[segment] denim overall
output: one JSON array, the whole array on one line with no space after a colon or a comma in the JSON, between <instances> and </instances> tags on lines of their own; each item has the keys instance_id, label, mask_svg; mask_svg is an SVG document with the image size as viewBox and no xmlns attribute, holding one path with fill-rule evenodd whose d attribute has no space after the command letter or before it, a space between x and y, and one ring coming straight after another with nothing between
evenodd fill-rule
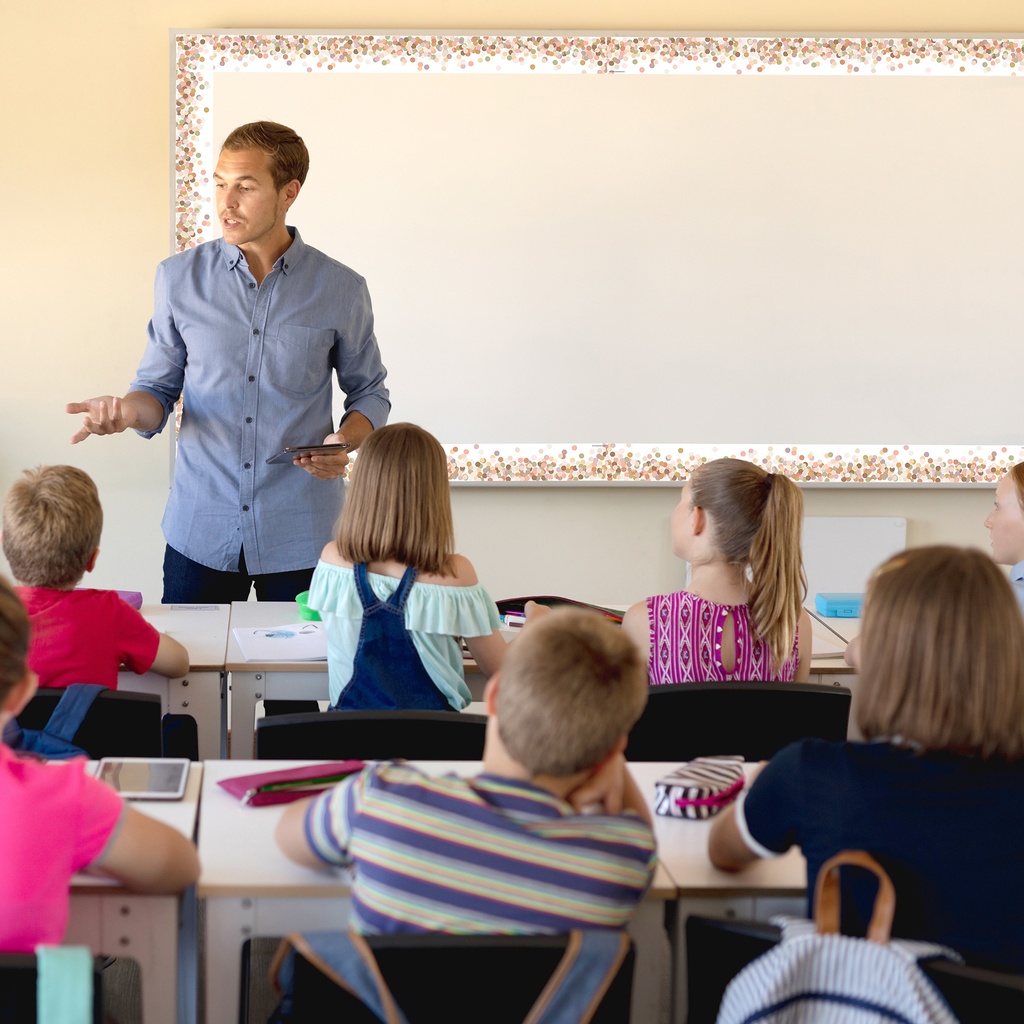
<instances>
[{"instance_id":1,"label":"denim overall","mask_svg":"<svg viewBox=\"0 0 1024 1024\"><path fill-rule=\"evenodd\" d=\"M405 624L405 604L417 574L413 567L407 568L396 590L386 602L379 600L369 585L365 562L352 567L363 611L359 642L353 664L353 675L340 694L335 710L387 709L454 710L426 671Z\"/></svg>"}]
</instances>

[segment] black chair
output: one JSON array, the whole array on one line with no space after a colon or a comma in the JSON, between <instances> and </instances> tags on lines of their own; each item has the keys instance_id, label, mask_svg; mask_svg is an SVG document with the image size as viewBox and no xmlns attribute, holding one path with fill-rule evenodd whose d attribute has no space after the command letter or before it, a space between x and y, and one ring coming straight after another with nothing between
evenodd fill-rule
<instances>
[{"instance_id":1,"label":"black chair","mask_svg":"<svg viewBox=\"0 0 1024 1024\"><path fill-rule=\"evenodd\" d=\"M341 711L306 714L280 715L258 720L256 731L256 757L260 759L339 759L482 760L487 716L443 711L403 710Z\"/></svg>"},{"instance_id":2,"label":"black chair","mask_svg":"<svg viewBox=\"0 0 1024 1024\"><path fill-rule=\"evenodd\" d=\"M85 750L93 760L110 756L131 757L164 757L162 730L161 699L155 694L108 690L101 693L90 708L73 739L74 743ZM64 692L61 688L41 688L16 719L23 729L43 729Z\"/></svg>"},{"instance_id":3,"label":"black chair","mask_svg":"<svg viewBox=\"0 0 1024 1024\"><path fill-rule=\"evenodd\" d=\"M734 682L699 682L650 687L647 707L630 733L626 756L631 761L685 761L701 755L737 754L752 762L767 759L790 742L809 737L840 741L846 740L852 693L847 687L802 683Z\"/></svg>"},{"instance_id":4,"label":"black chair","mask_svg":"<svg viewBox=\"0 0 1024 1024\"><path fill-rule=\"evenodd\" d=\"M732 978L748 963L774 946L780 938L780 929L764 922L725 920L691 915L686 921L688 1024L714 1024L725 989ZM991 1024L995 1021L1024 1021L1024 977L940 960L922 961L922 968L943 995L961 1024Z\"/></svg>"},{"instance_id":5,"label":"black chair","mask_svg":"<svg viewBox=\"0 0 1024 1024\"><path fill-rule=\"evenodd\" d=\"M365 936L391 992L410 1024L480 1024L521 1024L563 957L568 935L516 936L422 934ZM288 1024L317 1024L331 1019L348 1024L381 1024L359 999L340 987L302 956L295 955L294 1008ZM594 1024L620 1024L629 1020L635 953L631 942L625 957L593 1017ZM249 941L243 945L242 995L240 1021L248 1021Z\"/></svg>"},{"instance_id":6,"label":"black chair","mask_svg":"<svg viewBox=\"0 0 1024 1024\"><path fill-rule=\"evenodd\" d=\"M37 1017L37 957L32 954L0 954L0 1024L35 1024ZM92 1018L93 1024L103 1024L104 1019L103 1002L103 968L109 961L104 957L96 957L93 966L93 995Z\"/></svg>"}]
</instances>

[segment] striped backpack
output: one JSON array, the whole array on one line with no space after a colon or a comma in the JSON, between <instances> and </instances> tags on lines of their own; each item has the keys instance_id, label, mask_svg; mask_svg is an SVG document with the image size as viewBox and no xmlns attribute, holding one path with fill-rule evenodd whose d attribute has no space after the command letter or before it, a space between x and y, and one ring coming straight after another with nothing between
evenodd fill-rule
<instances>
[{"instance_id":1,"label":"striped backpack","mask_svg":"<svg viewBox=\"0 0 1024 1024\"><path fill-rule=\"evenodd\" d=\"M866 1024L893 1022L900 1024L957 1024L956 1016L918 964L921 959L940 957L961 961L960 955L944 947L919 941L889 939L896 902L893 885L883 868L863 851L843 851L822 864L815 889L814 921L782 917L773 920L783 928L779 944L746 966L728 985L717 1018L718 1024ZM866 939L839 934L839 866L848 864L866 868L878 876L878 892Z\"/></svg>"}]
</instances>

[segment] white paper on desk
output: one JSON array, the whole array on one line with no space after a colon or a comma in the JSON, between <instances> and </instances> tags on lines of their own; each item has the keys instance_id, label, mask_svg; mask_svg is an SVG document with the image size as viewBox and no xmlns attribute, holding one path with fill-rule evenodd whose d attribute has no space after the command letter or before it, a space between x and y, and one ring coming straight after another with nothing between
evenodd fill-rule
<instances>
[{"instance_id":1,"label":"white paper on desk","mask_svg":"<svg viewBox=\"0 0 1024 1024\"><path fill-rule=\"evenodd\" d=\"M287 623L279 626L234 628L233 633L246 661L310 661L327 659L327 636L321 621L307 621L300 623Z\"/></svg>"},{"instance_id":2,"label":"white paper on desk","mask_svg":"<svg viewBox=\"0 0 1024 1024\"><path fill-rule=\"evenodd\" d=\"M845 653L846 645L815 634L812 637L812 658L842 658Z\"/></svg>"}]
</instances>

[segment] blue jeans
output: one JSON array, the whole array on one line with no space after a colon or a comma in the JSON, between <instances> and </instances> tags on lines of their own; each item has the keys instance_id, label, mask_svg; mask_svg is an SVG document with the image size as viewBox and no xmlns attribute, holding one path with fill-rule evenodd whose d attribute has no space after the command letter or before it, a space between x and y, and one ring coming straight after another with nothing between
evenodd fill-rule
<instances>
[{"instance_id":1,"label":"blue jeans","mask_svg":"<svg viewBox=\"0 0 1024 1024\"><path fill-rule=\"evenodd\" d=\"M216 570L189 559L168 545L165 551L163 570L163 604L228 604L234 601L246 601L254 584L259 601L291 601L300 593L309 589L313 568L277 573L254 575L247 573L243 550L239 555L239 568L236 572Z\"/></svg>"}]
</instances>

